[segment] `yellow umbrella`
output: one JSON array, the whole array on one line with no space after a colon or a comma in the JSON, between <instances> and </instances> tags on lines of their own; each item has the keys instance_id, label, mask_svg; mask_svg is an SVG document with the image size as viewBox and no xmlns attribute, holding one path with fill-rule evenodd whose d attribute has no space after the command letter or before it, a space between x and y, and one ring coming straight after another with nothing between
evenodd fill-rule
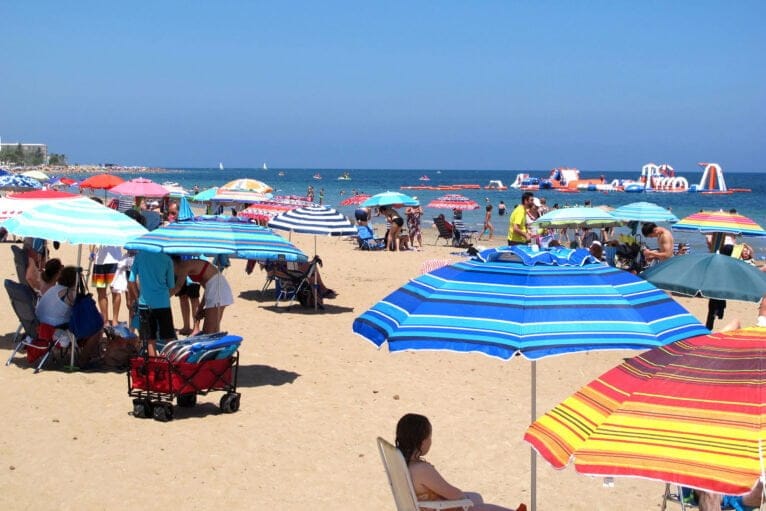
<instances>
[{"instance_id":1,"label":"yellow umbrella","mask_svg":"<svg viewBox=\"0 0 766 511\"><path fill-rule=\"evenodd\" d=\"M256 179L243 178L241 179L233 180L223 185L219 188L219 192L225 191L248 192L254 192L264 194L269 193L273 191L272 187Z\"/></svg>"}]
</instances>

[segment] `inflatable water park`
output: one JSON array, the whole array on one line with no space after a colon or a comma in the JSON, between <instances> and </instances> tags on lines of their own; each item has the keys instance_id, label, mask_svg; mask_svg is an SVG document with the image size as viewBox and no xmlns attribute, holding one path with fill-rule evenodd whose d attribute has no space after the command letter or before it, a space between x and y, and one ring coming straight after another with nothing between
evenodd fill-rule
<instances>
[{"instance_id":1,"label":"inflatable water park","mask_svg":"<svg viewBox=\"0 0 766 511\"><path fill-rule=\"evenodd\" d=\"M553 169L547 179L532 177L526 173L519 173L510 188L525 190L550 190L564 192L591 191L598 191L607 192L618 191L630 193L648 193L652 192L669 193L687 192L707 194L729 194L737 192L748 192L752 190L743 188L727 188L722 168L718 163L698 163L704 169L699 183L691 184L685 177L677 176L673 167L668 164L661 164L647 163L642 167L640 177L636 180L624 179L615 179L608 183L604 176L594 179L581 179L579 169L566 167Z\"/></svg>"},{"instance_id":2,"label":"inflatable water park","mask_svg":"<svg viewBox=\"0 0 766 511\"><path fill-rule=\"evenodd\" d=\"M616 179L609 182L603 175L598 178L581 178L579 169L570 167L561 167L552 169L547 178L534 177L527 173L518 173L512 184L506 187L501 180L490 180L486 186L475 184L444 184L436 185L424 184L409 186L400 186L401 190L424 190L451 191L473 189L504 191L509 188L526 191L548 190L566 193L574 193L582 191L616 192L637 193L696 193L716 195L752 191L745 188L727 188L722 167L716 163L698 163L704 170L698 183L690 183L686 177L676 175L675 169L667 163L662 164L648 163L643 165L638 179ZM431 180L424 174L419 179L422 183Z\"/></svg>"}]
</instances>

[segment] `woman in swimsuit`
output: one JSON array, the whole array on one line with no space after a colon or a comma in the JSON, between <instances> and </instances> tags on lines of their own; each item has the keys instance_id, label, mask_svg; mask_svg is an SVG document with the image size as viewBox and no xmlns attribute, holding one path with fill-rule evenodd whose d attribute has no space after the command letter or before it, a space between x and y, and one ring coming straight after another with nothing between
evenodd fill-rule
<instances>
[{"instance_id":1,"label":"woman in swimsuit","mask_svg":"<svg viewBox=\"0 0 766 511\"><path fill-rule=\"evenodd\" d=\"M171 296L179 292L186 280L187 276L194 282L199 283L205 291L202 301L204 312L203 334L219 332L224 309L233 303L233 293L227 281L214 265L203 259L193 259L183 260L178 256L172 256L174 264L174 271L176 278L176 286L170 291ZM193 336L198 332L192 332Z\"/></svg>"},{"instance_id":2,"label":"woman in swimsuit","mask_svg":"<svg viewBox=\"0 0 766 511\"><path fill-rule=\"evenodd\" d=\"M484 503L482 497L478 493L464 492L448 483L438 472L435 467L422 458L430 450L432 429L430 423L426 417L418 414L406 414L398 422L396 432L396 446L402 453L407 463L416 495L418 500L451 500L470 499L474 504L472 511L510 511L509 508ZM516 511L526 511L526 504L521 504Z\"/></svg>"},{"instance_id":3,"label":"woman in swimsuit","mask_svg":"<svg viewBox=\"0 0 766 511\"><path fill-rule=\"evenodd\" d=\"M400 251L400 233L404 223L404 221L401 216L393 207L387 206L380 206L380 213L386 216L391 225L388 235L388 246L391 251Z\"/></svg>"}]
</instances>

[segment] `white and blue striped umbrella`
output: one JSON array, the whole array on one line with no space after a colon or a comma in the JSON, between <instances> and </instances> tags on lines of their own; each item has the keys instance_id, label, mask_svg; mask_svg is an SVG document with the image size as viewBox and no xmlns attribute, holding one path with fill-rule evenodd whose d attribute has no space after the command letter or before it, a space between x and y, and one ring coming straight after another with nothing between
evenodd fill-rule
<instances>
[{"instance_id":1,"label":"white and blue striped umbrella","mask_svg":"<svg viewBox=\"0 0 766 511\"><path fill-rule=\"evenodd\" d=\"M253 223L238 221L229 217L202 216L191 220L175 222L146 233L126 244L124 248L154 252L163 252L171 254L204 255L224 254L234 257L265 261L276 260L283 256L286 261L307 261L307 256L291 243L269 229Z\"/></svg>"},{"instance_id":2,"label":"white and blue striped umbrella","mask_svg":"<svg viewBox=\"0 0 766 511\"><path fill-rule=\"evenodd\" d=\"M674 223L680 220L669 210L654 203L641 201L643 202L636 202L621 206L611 211L611 215L619 219L627 221L652 222L656 223L661 222Z\"/></svg>"},{"instance_id":3,"label":"white and blue striped umbrella","mask_svg":"<svg viewBox=\"0 0 766 511\"><path fill-rule=\"evenodd\" d=\"M306 234L338 236L352 236L357 234L356 229L345 215L328 206L307 206L290 210L276 216L267 224L271 228Z\"/></svg>"},{"instance_id":4,"label":"white and blue striped umbrella","mask_svg":"<svg viewBox=\"0 0 766 511\"><path fill-rule=\"evenodd\" d=\"M353 330L379 346L387 341L390 351L421 349L479 352L505 359L519 353L532 360L550 355L597 349L645 349L708 332L694 317L665 293L646 281L624 271L579 257L580 264L552 258L548 252L531 253L527 247L506 247L482 252L487 261L476 258L437 269L414 279L383 299L354 321ZM572 254L568 249L560 249L553 253Z\"/></svg>"},{"instance_id":5,"label":"white and blue striped umbrella","mask_svg":"<svg viewBox=\"0 0 766 511\"><path fill-rule=\"evenodd\" d=\"M31 208L1 224L9 232L18 236L33 237L73 244L92 244L122 246L127 242L147 232L145 228L129 217L86 197L68 200L53 201Z\"/></svg>"},{"instance_id":6,"label":"white and blue striped umbrella","mask_svg":"<svg viewBox=\"0 0 766 511\"><path fill-rule=\"evenodd\" d=\"M42 184L37 180L20 174L9 174L0 176L0 190L27 191L42 188Z\"/></svg>"}]
</instances>

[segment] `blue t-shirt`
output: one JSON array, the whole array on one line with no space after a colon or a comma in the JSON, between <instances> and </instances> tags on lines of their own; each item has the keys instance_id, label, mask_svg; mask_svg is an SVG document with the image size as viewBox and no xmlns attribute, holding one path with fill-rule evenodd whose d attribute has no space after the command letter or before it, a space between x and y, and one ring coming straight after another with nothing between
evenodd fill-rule
<instances>
[{"instance_id":1,"label":"blue t-shirt","mask_svg":"<svg viewBox=\"0 0 766 511\"><path fill-rule=\"evenodd\" d=\"M170 296L169 292L175 285L174 269L172 260L167 254L138 251L135 257L131 268L130 281L135 282L137 277L139 282L139 295L138 304L153 309L170 308Z\"/></svg>"}]
</instances>

